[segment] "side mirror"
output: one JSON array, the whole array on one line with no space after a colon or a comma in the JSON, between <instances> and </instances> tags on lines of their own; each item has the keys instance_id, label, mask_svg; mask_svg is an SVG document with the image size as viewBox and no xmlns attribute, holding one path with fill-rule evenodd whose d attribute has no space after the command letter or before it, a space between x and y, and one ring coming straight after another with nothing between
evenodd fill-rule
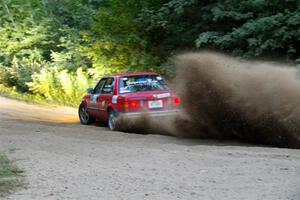
<instances>
[{"instance_id":1,"label":"side mirror","mask_svg":"<svg viewBox=\"0 0 300 200\"><path fill-rule=\"evenodd\" d=\"M93 94L94 93L94 89L92 88L88 88L87 91L89 94Z\"/></svg>"}]
</instances>

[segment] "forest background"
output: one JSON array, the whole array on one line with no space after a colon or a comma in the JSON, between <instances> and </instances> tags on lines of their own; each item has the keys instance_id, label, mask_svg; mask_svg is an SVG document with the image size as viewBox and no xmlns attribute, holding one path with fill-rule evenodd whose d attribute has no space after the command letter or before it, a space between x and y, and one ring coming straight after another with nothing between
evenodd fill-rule
<instances>
[{"instance_id":1,"label":"forest background","mask_svg":"<svg viewBox=\"0 0 300 200\"><path fill-rule=\"evenodd\" d=\"M296 65L300 63L300 0L164 0L27 0L0 0L0 94L23 99L34 102L44 101L73 106L77 106L82 96L88 87L92 86L104 75L120 72L137 71L156 71L169 78L173 76L174 69L167 59L175 54L186 51L211 50L226 53L242 59L263 59L279 61Z\"/></svg>"}]
</instances>

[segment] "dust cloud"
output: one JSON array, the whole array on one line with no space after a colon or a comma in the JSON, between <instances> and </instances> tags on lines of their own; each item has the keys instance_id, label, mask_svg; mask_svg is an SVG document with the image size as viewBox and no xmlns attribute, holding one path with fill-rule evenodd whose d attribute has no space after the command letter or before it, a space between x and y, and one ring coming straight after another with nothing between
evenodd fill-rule
<instances>
[{"instance_id":1,"label":"dust cloud","mask_svg":"<svg viewBox=\"0 0 300 200\"><path fill-rule=\"evenodd\" d=\"M300 81L297 79L298 73L296 68L292 66L282 66L274 64L259 62L245 62L220 54L209 52L203 52L201 53L188 53L179 55L172 58L176 71L176 75L173 81L175 93L181 98L183 112L180 116L173 118L152 118L148 117L146 112L143 117L132 120L124 119L119 119L119 126L122 131L138 133L165 134L181 137L198 138L207 138L225 140L238 140L258 144L265 144L279 147L300 148Z\"/></svg>"},{"instance_id":2,"label":"dust cloud","mask_svg":"<svg viewBox=\"0 0 300 200\"><path fill-rule=\"evenodd\" d=\"M237 139L249 142L271 145L281 147L300 148L300 82L297 78L297 71L295 67L257 62L243 62L224 55L208 52L200 53L188 53L176 56L173 60L176 70L176 76L174 80L176 93L182 98L182 106L185 116L180 117L167 124L166 129L173 135L184 137L211 138L220 139Z\"/></svg>"}]
</instances>

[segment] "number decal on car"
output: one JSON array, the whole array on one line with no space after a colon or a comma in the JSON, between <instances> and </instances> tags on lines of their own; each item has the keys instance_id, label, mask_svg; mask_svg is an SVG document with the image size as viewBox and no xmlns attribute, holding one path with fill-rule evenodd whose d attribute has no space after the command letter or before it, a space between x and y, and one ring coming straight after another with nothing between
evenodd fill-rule
<instances>
[{"instance_id":1,"label":"number decal on car","mask_svg":"<svg viewBox=\"0 0 300 200\"><path fill-rule=\"evenodd\" d=\"M96 104L97 98L99 95L91 95L90 102L90 103L94 104L95 102Z\"/></svg>"}]
</instances>

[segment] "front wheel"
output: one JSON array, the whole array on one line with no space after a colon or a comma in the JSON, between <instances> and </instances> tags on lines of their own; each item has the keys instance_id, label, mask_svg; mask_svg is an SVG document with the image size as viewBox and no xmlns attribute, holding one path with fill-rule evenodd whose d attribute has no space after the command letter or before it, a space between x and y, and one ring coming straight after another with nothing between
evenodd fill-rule
<instances>
[{"instance_id":1,"label":"front wheel","mask_svg":"<svg viewBox=\"0 0 300 200\"><path fill-rule=\"evenodd\" d=\"M91 123L94 122L94 119L90 116L86 107L82 104L80 104L79 109L78 111L81 124L82 124L86 125Z\"/></svg>"},{"instance_id":2,"label":"front wheel","mask_svg":"<svg viewBox=\"0 0 300 200\"><path fill-rule=\"evenodd\" d=\"M109 115L108 118L108 128L113 131L117 130L117 113L115 111L111 110L109 110L108 115Z\"/></svg>"}]
</instances>

